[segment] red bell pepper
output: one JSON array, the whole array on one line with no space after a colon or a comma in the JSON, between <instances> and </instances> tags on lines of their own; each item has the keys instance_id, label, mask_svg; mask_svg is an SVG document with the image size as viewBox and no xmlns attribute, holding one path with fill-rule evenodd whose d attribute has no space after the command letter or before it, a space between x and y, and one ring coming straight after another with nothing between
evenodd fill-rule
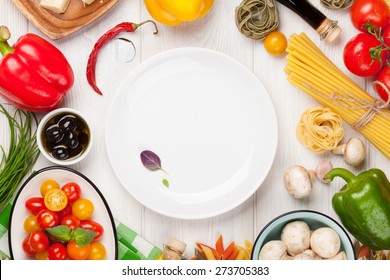
<instances>
[{"instance_id":1,"label":"red bell pepper","mask_svg":"<svg viewBox=\"0 0 390 280\"><path fill-rule=\"evenodd\" d=\"M7 27L1 25L0 30L0 51L4 58L0 62L0 95L8 102L21 109L36 112L41 112L50 111L58 107L65 95L70 89L74 82L74 75L71 67L67 60L60 50L49 42L35 34L28 34L21 36L12 48L7 41L10 37L10 33Z\"/></svg>"}]
</instances>

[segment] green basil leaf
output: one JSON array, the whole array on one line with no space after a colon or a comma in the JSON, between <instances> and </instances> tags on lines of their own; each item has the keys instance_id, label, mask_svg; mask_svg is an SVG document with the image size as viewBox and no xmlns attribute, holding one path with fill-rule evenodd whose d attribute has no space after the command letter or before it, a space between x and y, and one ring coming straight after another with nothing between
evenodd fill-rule
<instances>
[{"instance_id":1,"label":"green basil leaf","mask_svg":"<svg viewBox=\"0 0 390 280\"><path fill-rule=\"evenodd\" d=\"M46 231L54 237L64 241L70 241L71 239L71 231L69 227L62 225L54 227L50 228L47 228Z\"/></svg>"},{"instance_id":2,"label":"green basil leaf","mask_svg":"<svg viewBox=\"0 0 390 280\"><path fill-rule=\"evenodd\" d=\"M97 233L91 230L84 229L80 228L78 228L71 232L71 240L75 240L77 246L85 246L91 243L91 242L96 235Z\"/></svg>"}]
</instances>

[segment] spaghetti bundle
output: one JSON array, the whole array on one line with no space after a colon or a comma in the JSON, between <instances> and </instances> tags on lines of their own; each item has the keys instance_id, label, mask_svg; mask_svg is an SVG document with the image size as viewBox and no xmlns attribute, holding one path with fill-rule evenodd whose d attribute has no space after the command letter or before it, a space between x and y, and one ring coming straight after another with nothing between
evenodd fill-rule
<instances>
[{"instance_id":1,"label":"spaghetti bundle","mask_svg":"<svg viewBox=\"0 0 390 280\"><path fill-rule=\"evenodd\" d=\"M355 83L327 58L325 54L308 38L306 34L302 33L300 35L294 34L289 39L286 71L288 74L288 80L323 105L329 108L336 113L377 147L386 157L390 159L390 112L382 102L377 100L366 92Z\"/></svg>"}]
</instances>

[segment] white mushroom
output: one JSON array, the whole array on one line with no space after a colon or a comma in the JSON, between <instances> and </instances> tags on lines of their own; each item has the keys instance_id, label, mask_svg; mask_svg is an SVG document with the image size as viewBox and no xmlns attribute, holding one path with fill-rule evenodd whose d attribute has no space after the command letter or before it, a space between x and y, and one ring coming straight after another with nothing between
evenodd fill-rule
<instances>
[{"instance_id":1,"label":"white mushroom","mask_svg":"<svg viewBox=\"0 0 390 280\"><path fill-rule=\"evenodd\" d=\"M311 260L315 259L310 255L305 253L299 253L301 254L297 254L293 259L294 260Z\"/></svg>"},{"instance_id":2,"label":"white mushroom","mask_svg":"<svg viewBox=\"0 0 390 280\"><path fill-rule=\"evenodd\" d=\"M352 166L357 166L364 161L366 155L366 151L364 142L358 138L354 137L351 137L346 144L342 144L337 146L333 151L334 154L343 155L344 155L344 159L346 163Z\"/></svg>"},{"instance_id":3,"label":"white mushroom","mask_svg":"<svg viewBox=\"0 0 390 280\"><path fill-rule=\"evenodd\" d=\"M281 235L281 239L287 247L287 251L289 255L294 256L310 248L310 238L311 232L309 226L305 222L301 221L295 221L287 224L282 230Z\"/></svg>"},{"instance_id":4,"label":"white mushroom","mask_svg":"<svg viewBox=\"0 0 390 280\"><path fill-rule=\"evenodd\" d=\"M313 250L309 249L307 250L306 250L302 253L305 254L306 254L312 257L313 260L320 260L323 258L321 257L314 252Z\"/></svg>"},{"instance_id":5,"label":"white mushroom","mask_svg":"<svg viewBox=\"0 0 390 280\"><path fill-rule=\"evenodd\" d=\"M344 251L343 251L339 253L335 256L331 258L327 258L323 260L347 260L347 257Z\"/></svg>"},{"instance_id":6,"label":"white mushroom","mask_svg":"<svg viewBox=\"0 0 390 280\"><path fill-rule=\"evenodd\" d=\"M262 248L259 254L259 260L280 260L284 258L287 254L287 248L285 244L285 243L279 240L274 240L267 242Z\"/></svg>"},{"instance_id":7,"label":"white mushroom","mask_svg":"<svg viewBox=\"0 0 390 280\"><path fill-rule=\"evenodd\" d=\"M295 198L300 199L305 198L309 196L312 190L312 182L316 177L325 183L328 182L323 179L326 173L328 173L332 168L332 164L327 160L321 160L318 164L315 171L313 170L309 170L299 165L295 165L288 168L285 172L284 176L284 180L285 186L288 192L294 196Z\"/></svg>"},{"instance_id":8,"label":"white mushroom","mask_svg":"<svg viewBox=\"0 0 390 280\"><path fill-rule=\"evenodd\" d=\"M311 249L317 254L323 258L331 258L337 255L340 249L341 243L339 236L336 231L331 228L327 227L323 227L316 230L311 234L310 243Z\"/></svg>"}]
</instances>

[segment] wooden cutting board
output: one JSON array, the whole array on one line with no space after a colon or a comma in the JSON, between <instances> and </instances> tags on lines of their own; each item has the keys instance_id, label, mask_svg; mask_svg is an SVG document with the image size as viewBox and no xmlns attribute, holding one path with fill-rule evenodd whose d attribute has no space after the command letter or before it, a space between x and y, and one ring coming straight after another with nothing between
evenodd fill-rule
<instances>
[{"instance_id":1,"label":"wooden cutting board","mask_svg":"<svg viewBox=\"0 0 390 280\"><path fill-rule=\"evenodd\" d=\"M120 0L97 0L90 5L84 6L82 0L71 0L69 6L66 11L62 14L55 13L41 7L38 0L12 0L16 6L27 18L30 21L40 30L50 38L54 40L64 37L82 28L101 16L117 3Z\"/></svg>"}]
</instances>

